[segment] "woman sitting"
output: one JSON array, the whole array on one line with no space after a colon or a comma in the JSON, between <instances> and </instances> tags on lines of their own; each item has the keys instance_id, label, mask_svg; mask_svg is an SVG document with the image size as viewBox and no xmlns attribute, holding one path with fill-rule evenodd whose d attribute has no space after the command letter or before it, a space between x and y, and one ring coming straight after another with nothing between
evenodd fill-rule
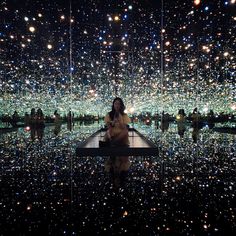
<instances>
[{"instance_id":1,"label":"woman sitting","mask_svg":"<svg viewBox=\"0 0 236 236\"><path fill-rule=\"evenodd\" d=\"M112 109L105 117L105 122L108 128L108 129L105 136L105 140L110 142L111 145L118 146L127 146L129 145L128 132L128 125L131 121L127 114L125 112L124 114L125 107L123 102L121 98L117 97L118 98L115 98L112 105Z\"/></svg>"}]
</instances>

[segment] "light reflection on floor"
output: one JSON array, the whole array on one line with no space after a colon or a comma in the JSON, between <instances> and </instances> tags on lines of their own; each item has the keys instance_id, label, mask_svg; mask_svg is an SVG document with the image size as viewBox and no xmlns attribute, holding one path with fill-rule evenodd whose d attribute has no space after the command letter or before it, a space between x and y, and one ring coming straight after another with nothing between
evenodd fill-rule
<instances>
[{"instance_id":1,"label":"light reflection on floor","mask_svg":"<svg viewBox=\"0 0 236 236\"><path fill-rule=\"evenodd\" d=\"M41 233L41 235L96 235L178 235L221 235L227 232L233 234L236 230L235 214L236 148L235 135L215 132L207 127L203 128L196 133L189 125L182 138L178 133L176 124L172 123L162 132L160 128L156 129L154 125L148 126L135 124L136 128L158 144L160 152L159 157L130 157L131 165L127 174L122 180L118 188L114 187L113 177L104 171L104 164L107 158L103 157L93 158L89 157L79 158L75 156L75 149L77 144L103 125L95 123L90 125L82 125L76 124L73 130L68 130L66 125L62 125L61 130L55 132L55 126L49 126L45 128L42 139L36 135L32 138L32 133L21 129L0 136L1 154L1 235L31 235Z\"/></svg>"}]
</instances>

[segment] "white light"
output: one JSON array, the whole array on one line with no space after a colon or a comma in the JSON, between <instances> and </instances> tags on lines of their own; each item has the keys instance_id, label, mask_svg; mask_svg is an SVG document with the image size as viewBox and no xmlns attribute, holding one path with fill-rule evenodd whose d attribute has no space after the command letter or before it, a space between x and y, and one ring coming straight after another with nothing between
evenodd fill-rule
<instances>
[{"instance_id":1,"label":"white light","mask_svg":"<svg viewBox=\"0 0 236 236\"><path fill-rule=\"evenodd\" d=\"M228 52L224 52L223 56L224 55L226 57L230 54Z\"/></svg>"},{"instance_id":2,"label":"white light","mask_svg":"<svg viewBox=\"0 0 236 236\"><path fill-rule=\"evenodd\" d=\"M204 107L203 110L205 112L209 111L208 110L208 107Z\"/></svg>"},{"instance_id":3,"label":"white light","mask_svg":"<svg viewBox=\"0 0 236 236\"><path fill-rule=\"evenodd\" d=\"M232 110L236 110L236 104L233 104L231 107Z\"/></svg>"},{"instance_id":4,"label":"white light","mask_svg":"<svg viewBox=\"0 0 236 236\"><path fill-rule=\"evenodd\" d=\"M52 49L52 45L50 44L48 44L47 47L48 49Z\"/></svg>"}]
</instances>

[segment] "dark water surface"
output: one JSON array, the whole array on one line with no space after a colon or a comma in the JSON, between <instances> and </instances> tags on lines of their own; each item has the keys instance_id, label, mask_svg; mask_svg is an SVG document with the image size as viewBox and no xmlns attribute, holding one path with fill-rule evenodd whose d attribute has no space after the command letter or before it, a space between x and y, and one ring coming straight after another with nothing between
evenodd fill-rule
<instances>
[{"instance_id":1,"label":"dark water surface","mask_svg":"<svg viewBox=\"0 0 236 236\"><path fill-rule=\"evenodd\" d=\"M235 134L217 132L206 126L199 130L194 130L188 125L183 135L179 132L175 123L168 124L165 128L157 129L153 126L135 125L137 129L155 142L159 148L159 155L154 157L130 157L130 166L128 171L121 176L118 186L114 182L114 175L103 170L108 157L76 157L75 150L78 143L102 126L96 123L91 125L77 124L70 131L66 125L62 125L61 129L56 130L54 126L48 126L43 131L33 132L22 129L0 135L1 189L0 235L146 235L234 235L236 231L236 139Z\"/></svg>"}]
</instances>

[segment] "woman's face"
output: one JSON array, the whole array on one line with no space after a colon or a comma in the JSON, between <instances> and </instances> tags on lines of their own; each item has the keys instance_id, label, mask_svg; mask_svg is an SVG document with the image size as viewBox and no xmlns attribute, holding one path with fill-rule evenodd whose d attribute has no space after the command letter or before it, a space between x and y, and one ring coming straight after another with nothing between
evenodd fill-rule
<instances>
[{"instance_id":1,"label":"woman's face","mask_svg":"<svg viewBox=\"0 0 236 236\"><path fill-rule=\"evenodd\" d=\"M119 112L121 107L121 104L119 100L116 100L114 103L114 107L115 111Z\"/></svg>"}]
</instances>

